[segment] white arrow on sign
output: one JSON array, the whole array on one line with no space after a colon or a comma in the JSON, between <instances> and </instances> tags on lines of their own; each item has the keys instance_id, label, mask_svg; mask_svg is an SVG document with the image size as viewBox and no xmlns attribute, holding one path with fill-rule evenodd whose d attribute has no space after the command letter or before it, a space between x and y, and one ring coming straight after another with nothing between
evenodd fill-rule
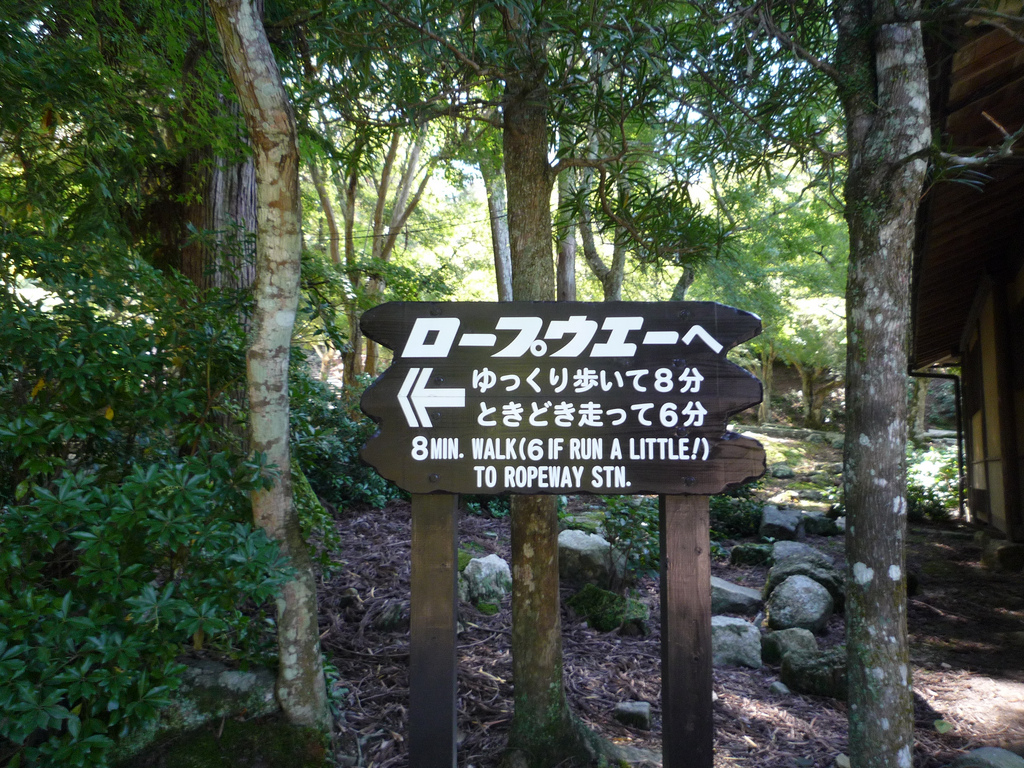
<instances>
[{"instance_id":1,"label":"white arrow on sign","mask_svg":"<svg viewBox=\"0 0 1024 768\"><path fill-rule=\"evenodd\" d=\"M681 340L688 345L693 341L696 336L702 340L711 348L713 352L718 353L722 351L723 346L700 325L693 325Z\"/></svg>"},{"instance_id":2,"label":"white arrow on sign","mask_svg":"<svg viewBox=\"0 0 1024 768\"><path fill-rule=\"evenodd\" d=\"M398 394L399 403L410 427L433 427L426 408L452 408L465 407L465 389L443 388L427 389L426 386L434 368L410 368Z\"/></svg>"}]
</instances>

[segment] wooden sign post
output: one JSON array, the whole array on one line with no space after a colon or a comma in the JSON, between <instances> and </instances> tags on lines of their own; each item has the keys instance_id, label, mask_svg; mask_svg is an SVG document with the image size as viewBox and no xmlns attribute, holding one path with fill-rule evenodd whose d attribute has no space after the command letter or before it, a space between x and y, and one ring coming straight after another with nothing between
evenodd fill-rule
<instances>
[{"instance_id":1,"label":"wooden sign post","mask_svg":"<svg viewBox=\"0 0 1024 768\"><path fill-rule=\"evenodd\" d=\"M713 761L713 740L709 502L707 496L661 496L659 508L662 691L662 739L664 768L711 768Z\"/></svg>"},{"instance_id":2,"label":"wooden sign post","mask_svg":"<svg viewBox=\"0 0 1024 768\"><path fill-rule=\"evenodd\" d=\"M360 326L366 336L395 351L394 363L363 395L362 408L380 427L362 449L362 457L382 475L413 494L412 626L410 656L410 764L415 768L455 765L456 494L660 494L664 765L669 768L711 768L713 736L711 700L710 573L707 496L764 474L765 456L759 443L726 431L729 416L761 401L761 382L725 358L725 351L760 333L760 320L751 314L709 302L628 303L390 303L365 312Z\"/></svg>"},{"instance_id":3,"label":"wooden sign post","mask_svg":"<svg viewBox=\"0 0 1024 768\"><path fill-rule=\"evenodd\" d=\"M434 496L414 495L412 499L412 544L410 618L410 719L409 742L411 768L437 768L456 765L457 665L456 647L458 599L457 586L457 526L458 496L443 494Z\"/></svg>"}]
</instances>

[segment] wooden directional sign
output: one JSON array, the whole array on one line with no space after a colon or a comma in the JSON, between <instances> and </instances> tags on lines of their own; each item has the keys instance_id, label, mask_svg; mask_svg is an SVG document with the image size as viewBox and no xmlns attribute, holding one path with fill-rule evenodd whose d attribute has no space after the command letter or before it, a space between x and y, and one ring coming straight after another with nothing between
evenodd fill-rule
<instances>
[{"instance_id":1,"label":"wooden directional sign","mask_svg":"<svg viewBox=\"0 0 1024 768\"><path fill-rule=\"evenodd\" d=\"M364 335L395 351L394 363L363 395L362 408L380 427L361 452L364 459L382 475L411 493L527 494L592 492L605 495L649 493L709 495L763 474L766 462L760 444L726 431L729 416L761 401L761 382L724 358L728 349L760 333L760 320L752 314L709 302L630 303L514 302L510 303L389 303L365 312L361 325Z\"/></svg>"}]
</instances>

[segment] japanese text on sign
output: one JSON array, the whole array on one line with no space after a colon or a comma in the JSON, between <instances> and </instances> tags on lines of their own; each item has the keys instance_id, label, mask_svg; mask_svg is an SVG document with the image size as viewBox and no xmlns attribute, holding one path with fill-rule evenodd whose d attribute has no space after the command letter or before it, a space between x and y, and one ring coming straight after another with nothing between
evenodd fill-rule
<instances>
[{"instance_id":1,"label":"japanese text on sign","mask_svg":"<svg viewBox=\"0 0 1024 768\"><path fill-rule=\"evenodd\" d=\"M657 473L676 475L675 483L696 484L697 466L715 462L716 452L747 456L738 443L721 450L726 416L759 401L760 383L724 358L724 350L760 330L755 317L716 304L683 304L507 304L385 305L366 314L364 332L397 352L394 364L364 396L364 409L381 424L381 432L365 447L363 456L386 476L415 492L442 490L483 493L591 491L605 493L652 491L664 485ZM381 469L380 462L401 461L401 470ZM681 324L680 315L694 318Z\"/></svg>"}]
</instances>

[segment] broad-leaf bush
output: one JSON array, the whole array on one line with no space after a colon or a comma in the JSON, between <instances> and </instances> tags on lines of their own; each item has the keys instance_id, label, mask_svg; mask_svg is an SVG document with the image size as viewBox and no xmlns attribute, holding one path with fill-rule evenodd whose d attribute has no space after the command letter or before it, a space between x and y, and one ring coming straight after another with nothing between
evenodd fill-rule
<instances>
[{"instance_id":1,"label":"broad-leaf bush","mask_svg":"<svg viewBox=\"0 0 1024 768\"><path fill-rule=\"evenodd\" d=\"M659 522L658 498L651 496L604 496L604 524L605 536L611 545L625 556L628 575L632 578L657 575L660 561Z\"/></svg>"},{"instance_id":2,"label":"broad-leaf bush","mask_svg":"<svg viewBox=\"0 0 1024 768\"><path fill-rule=\"evenodd\" d=\"M293 453L318 498L334 505L364 504L383 509L388 501L401 496L401 491L392 483L383 478L360 458L359 450L377 429L376 424L359 409L361 393L370 382L369 377L364 377L359 386L339 389L327 383L314 380L300 367L293 365L291 391L291 424Z\"/></svg>"},{"instance_id":3,"label":"broad-leaf bush","mask_svg":"<svg viewBox=\"0 0 1024 768\"><path fill-rule=\"evenodd\" d=\"M938 522L947 520L951 512L959 505L959 493L957 455L956 446L941 447L934 446L924 450L909 450L908 455L907 488L907 508L908 518L913 522L921 522L926 519Z\"/></svg>"},{"instance_id":4,"label":"broad-leaf bush","mask_svg":"<svg viewBox=\"0 0 1024 768\"><path fill-rule=\"evenodd\" d=\"M116 252L58 246L51 242L7 239L0 248L0 448L0 670L0 765L103 765L112 742L153 716L181 679L178 659L187 648L211 649L228 656L252 655L264 647L271 600L288 572L275 544L252 527L248 492L272 481L272 471L245 457L231 420L242 375L240 305L228 296L200 302L192 288Z\"/></svg>"}]
</instances>

